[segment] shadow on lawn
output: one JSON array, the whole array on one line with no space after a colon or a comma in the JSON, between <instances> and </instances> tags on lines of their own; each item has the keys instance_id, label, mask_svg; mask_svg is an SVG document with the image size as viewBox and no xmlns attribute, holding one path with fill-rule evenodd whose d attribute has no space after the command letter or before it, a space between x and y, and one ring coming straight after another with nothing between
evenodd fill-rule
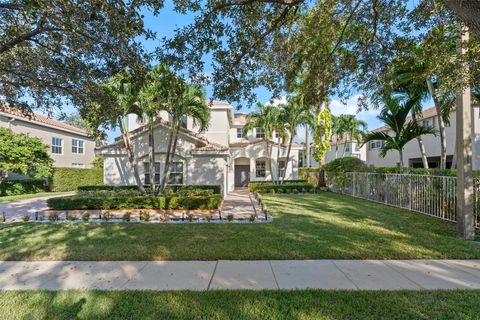
<instances>
[{"instance_id":1,"label":"shadow on lawn","mask_svg":"<svg viewBox=\"0 0 480 320\"><path fill-rule=\"evenodd\" d=\"M268 206L273 210L274 222L265 224L172 224L168 225L152 224L121 224L111 223L105 224L65 223L47 224L19 223L0 226L0 260L205 260L228 259L318 259L326 258L355 259L448 258L480 258L480 246L465 242L455 238L455 226L430 217L346 196L330 193L306 196L264 196Z\"/></svg>"},{"instance_id":2,"label":"shadow on lawn","mask_svg":"<svg viewBox=\"0 0 480 320\"><path fill-rule=\"evenodd\" d=\"M460 291L381 292L324 291L307 290L303 291L226 291L192 292L183 291L171 292L134 291L126 292L75 291L59 292L15 292L1 293L0 297L7 303L6 315L16 315L18 319L36 317L70 319L77 318L100 319L110 318L119 319L201 319L325 319L388 319L475 318L480 311L478 301L480 293ZM17 313L9 312L9 308L13 309L18 308Z\"/></svg>"}]
</instances>

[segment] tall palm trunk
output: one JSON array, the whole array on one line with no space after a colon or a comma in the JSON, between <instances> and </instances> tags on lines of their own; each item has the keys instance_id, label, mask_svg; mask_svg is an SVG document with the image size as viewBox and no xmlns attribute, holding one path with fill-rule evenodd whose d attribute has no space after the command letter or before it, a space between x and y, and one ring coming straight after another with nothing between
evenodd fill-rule
<instances>
[{"instance_id":1,"label":"tall palm trunk","mask_svg":"<svg viewBox=\"0 0 480 320\"><path fill-rule=\"evenodd\" d=\"M311 166L311 162L310 145L310 129L308 125L306 127L306 138L305 136L306 144L306 167L310 167Z\"/></svg>"},{"instance_id":2,"label":"tall palm trunk","mask_svg":"<svg viewBox=\"0 0 480 320\"><path fill-rule=\"evenodd\" d=\"M446 144L445 125L442 114L443 114L440 102L437 97L434 91L433 85L430 79L426 80L429 92L433 99L437 115L438 121L440 141L441 150L440 161L440 168L445 170L446 166Z\"/></svg>"},{"instance_id":3,"label":"tall palm trunk","mask_svg":"<svg viewBox=\"0 0 480 320\"><path fill-rule=\"evenodd\" d=\"M156 193L156 188L157 186L155 180L155 160L154 139L154 128L153 121L151 118L149 121L149 162L150 179L151 191L152 193Z\"/></svg>"},{"instance_id":4,"label":"tall palm trunk","mask_svg":"<svg viewBox=\"0 0 480 320\"><path fill-rule=\"evenodd\" d=\"M268 139L266 141L266 146L267 154L269 161L269 169L272 181L273 183L274 181L272 166L272 162L270 146Z\"/></svg>"},{"instance_id":5,"label":"tall palm trunk","mask_svg":"<svg viewBox=\"0 0 480 320\"><path fill-rule=\"evenodd\" d=\"M419 136L416 138L419 145L419 147L422 159L423 167L427 169L429 168L428 163L427 157L424 144L422 139L421 136ZM416 113L416 112L412 110L412 121L417 122Z\"/></svg>"},{"instance_id":6,"label":"tall palm trunk","mask_svg":"<svg viewBox=\"0 0 480 320\"><path fill-rule=\"evenodd\" d=\"M161 191L162 192L163 192L166 186L170 171L171 163L172 165L175 155L175 151L177 146L178 138L179 126L177 126L173 138L173 143L172 148L169 153L170 155L169 160L166 164L165 170L164 173L164 178L162 182Z\"/></svg>"},{"instance_id":7,"label":"tall palm trunk","mask_svg":"<svg viewBox=\"0 0 480 320\"><path fill-rule=\"evenodd\" d=\"M159 194L163 192L166 184L166 180L168 176L168 169L170 161L172 147L174 136L175 129L172 126L171 128L167 150L165 164L162 174L162 179L161 177L160 185L158 189L157 194Z\"/></svg>"},{"instance_id":8,"label":"tall palm trunk","mask_svg":"<svg viewBox=\"0 0 480 320\"><path fill-rule=\"evenodd\" d=\"M400 158L400 167L403 168L404 168L403 152L403 150L401 149L399 150L398 150Z\"/></svg>"},{"instance_id":9,"label":"tall palm trunk","mask_svg":"<svg viewBox=\"0 0 480 320\"><path fill-rule=\"evenodd\" d=\"M123 141L124 142L128 160L132 168L135 181L139 190L142 194L145 194L146 192L142 182L139 174L138 167L132 147L130 139L129 133L126 122L126 118L122 117L120 121L120 127L122 135Z\"/></svg>"},{"instance_id":10,"label":"tall palm trunk","mask_svg":"<svg viewBox=\"0 0 480 320\"><path fill-rule=\"evenodd\" d=\"M291 149L293 141L293 135L290 135L288 148L287 153L285 167L285 173L283 177L282 178L282 183L284 183L285 178L288 167L289 161L290 161L290 157ZM292 171L293 169L293 163L292 165Z\"/></svg>"},{"instance_id":11,"label":"tall palm trunk","mask_svg":"<svg viewBox=\"0 0 480 320\"><path fill-rule=\"evenodd\" d=\"M280 164L279 166L280 160L280 137L278 137L277 140L277 154L276 158L277 168L277 172L276 183L279 183L280 179Z\"/></svg>"}]
</instances>

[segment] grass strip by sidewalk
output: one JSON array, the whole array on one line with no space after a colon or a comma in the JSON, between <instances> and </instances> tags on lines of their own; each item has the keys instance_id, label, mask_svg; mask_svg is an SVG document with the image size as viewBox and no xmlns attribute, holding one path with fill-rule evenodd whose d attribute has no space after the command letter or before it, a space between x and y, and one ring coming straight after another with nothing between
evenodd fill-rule
<instances>
[{"instance_id":1,"label":"grass strip by sidewalk","mask_svg":"<svg viewBox=\"0 0 480 320\"><path fill-rule=\"evenodd\" d=\"M29 194L24 194L8 196L4 196L0 197L0 202L8 202L22 200L38 198L42 197L55 196L59 196L67 194L71 194L73 192L41 192L37 193Z\"/></svg>"},{"instance_id":2,"label":"grass strip by sidewalk","mask_svg":"<svg viewBox=\"0 0 480 320\"><path fill-rule=\"evenodd\" d=\"M167 292L145 291L42 291L0 292L0 313L2 318L9 319L182 319L357 319L478 319L480 312L480 291L360 291L333 291L308 290L304 291L215 291L203 292L175 291Z\"/></svg>"},{"instance_id":3,"label":"grass strip by sidewalk","mask_svg":"<svg viewBox=\"0 0 480 320\"><path fill-rule=\"evenodd\" d=\"M178 224L104 223L19 223L0 225L0 260L207 260L228 259L237 260L288 259L445 259L449 258L470 259L480 259L480 245L456 238L456 225L417 213L335 193L326 192L315 195L267 195L263 197L274 218L272 223L221 224L195 223Z\"/></svg>"}]
</instances>

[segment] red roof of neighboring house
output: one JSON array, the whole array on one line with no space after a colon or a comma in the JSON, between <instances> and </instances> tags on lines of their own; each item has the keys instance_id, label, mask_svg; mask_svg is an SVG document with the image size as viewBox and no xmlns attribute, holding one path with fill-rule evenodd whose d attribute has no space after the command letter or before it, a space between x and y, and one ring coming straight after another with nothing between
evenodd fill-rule
<instances>
[{"instance_id":1,"label":"red roof of neighboring house","mask_svg":"<svg viewBox=\"0 0 480 320\"><path fill-rule=\"evenodd\" d=\"M87 131L67 124L36 113L23 111L19 109L4 106L0 107L0 112L6 113L14 116L24 118L25 120L34 121L67 130L72 131L84 135L88 135Z\"/></svg>"},{"instance_id":2,"label":"red roof of neighboring house","mask_svg":"<svg viewBox=\"0 0 480 320\"><path fill-rule=\"evenodd\" d=\"M234 121L237 122L242 125L245 125L247 121L247 118L248 114L244 113L235 113L234 116Z\"/></svg>"}]
</instances>

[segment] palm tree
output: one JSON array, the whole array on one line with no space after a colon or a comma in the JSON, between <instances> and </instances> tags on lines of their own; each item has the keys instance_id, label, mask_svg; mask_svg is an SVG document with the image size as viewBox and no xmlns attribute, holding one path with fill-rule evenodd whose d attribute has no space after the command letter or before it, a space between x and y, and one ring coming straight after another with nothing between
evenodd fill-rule
<instances>
[{"instance_id":1,"label":"palm tree","mask_svg":"<svg viewBox=\"0 0 480 320\"><path fill-rule=\"evenodd\" d=\"M139 98L139 103L146 119L149 135L149 172L150 172L152 192L155 193L157 189L155 178L155 148L154 129L155 121L158 116L160 111L167 109L172 87L175 83L174 79L175 75L171 72L167 66L163 65L157 65L148 73L146 82L140 91Z\"/></svg>"},{"instance_id":2,"label":"palm tree","mask_svg":"<svg viewBox=\"0 0 480 320\"><path fill-rule=\"evenodd\" d=\"M335 131L338 136L339 134L340 139L343 140L346 134L347 138L359 142L363 139L363 135L367 128L366 122L356 119L355 115L346 114L342 114L336 118L336 126ZM345 145L342 153L342 157L344 156L345 152ZM337 145L338 147L338 140Z\"/></svg>"},{"instance_id":3,"label":"palm tree","mask_svg":"<svg viewBox=\"0 0 480 320\"><path fill-rule=\"evenodd\" d=\"M309 109L304 105L302 96L295 96L290 99L287 104L283 106L280 113L281 123L283 123L285 128L288 132L289 139L288 143L288 147L286 159L286 166L285 170L287 169L290 158L291 149L294 137L298 136L297 135L297 130L299 126L305 126L308 131L308 125L313 125L313 119L310 115ZM282 178L281 184L285 179L285 174Z\"/></svg>"},{"instance_id":4,"label":"palm tree","mask_svg":"<svg viewBox=\"0 0 480 320\"><path fill-rule=\"evenodd\" d=\"M414 46L409 55L401 60L394 61L392 71L388 76L390 84L388 90L408 95L410 99L417 99L418 103L412 110L411 115L415 122L417 115L421 116L421 102L427 100L431 97L434 103L438 123L440 142L440 168L446 168L446 143L445 124L449 122L449 116L451 111L454 106L454 96L450 94L440 92L438 88L438 79L433 76L430 71L429 61L422 58L425 55L421 46ZM420 137L418 140L422 156L424 167L428 168L423 142Z\"/></svg>"},{"instance_id":5,"label":"palm tree","mask_svg":"<svg viewBox=\"0 0 480 320\"><path fill-rule=\"evenodd\" d=\"M434 129L420 125L414 121L407 122L407 118L413 107L415 106L416 100L408 100L405 102L401 102L399 98L388 96L383 97L384 106L382 111L378 118L385 123L394 134L393 136L389 135L388 132L371 132L366 134L363 140L363 144L376 140L385 141L384 145L380 149L380 156L385 157L388 151L395 150L399 151L400 162L400 166L404 168L403 150L404 146L410 141L421 135L435 134Z\"/></svg>"},{"instance_id":6,"label":"palm tree","mask_svg":"<svg viewBox=\"0 0 480 320\"><path fill-rule=\"evenodd\" d=\"M263 139L266 145L266 149L269 163L270 172L272 177L272 180L275 184L272 167L272 159L271 155L270 140L275 130L278 126L278 116L279 110L276 106L261 104L263 103L258 102L256 106L256 111L252 112L247 116L247 120L246 124L243 129L243 135L247 136L248 132L258 128L262 129L264 134L262 139Z\"/></svg>"},{"instance_id":7,"label":"palm tree","mask_svg":"<svg viewBox=\"0 0 480 320\"><path fill-rule=\"evenodd\" d=\"M96 98L88 104L86 108L82 109L81 115L86 121L90 129L98 134L102 129L111 128L120 128L121 133L127 155L128 160L133 171L134 178L138 188L141 193L146 193L139 175L138 167L131 141L126 119L128 114L135 114L141 117L142 111L138 104L138 87L135 83L131 74L124 72L120 72L101 85L101 90Z\"/></svg>"},{"instance_id":8,"label":"palm tree","mask_svg":"<svg viewBox=\"0 0 480 320\"><path fill-rule=\"evenodd\" d=\"M206 102L206 93L202 86L196 85L190 85L183 83L183 80L179 80L177 85L175 85L171 88L169 100L166 106L166 110L169 112L170 118L170 135L167 150L165 167L161 181L160 187L157 194L162 192L165 188L169 174L170 167L173 162L178 140L178 134L183 122L187 118L191 118L193 121L193 125L197 127L200 132L205 131L208 127L210 116L210 109ZM172 94L172 91L176 91L176 94Z\"/></svg>"}]
</instances>

